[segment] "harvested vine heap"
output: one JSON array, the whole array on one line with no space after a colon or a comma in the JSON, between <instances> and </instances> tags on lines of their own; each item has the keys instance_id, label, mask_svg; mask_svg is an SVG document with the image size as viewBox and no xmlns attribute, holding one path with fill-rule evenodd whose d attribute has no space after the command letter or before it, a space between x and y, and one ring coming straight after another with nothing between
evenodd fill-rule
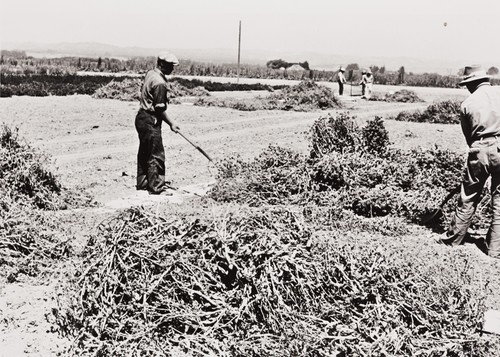
<instances>
[{"instance_id":1,"label":"harvested vine heap","mask_svg":"<svg viewBox=\"0 0 500 357\"><path fill-rule=\"evenodd\" d=\"M67 238L56 236L57 226L56 219L53 214L46 214L47 211L52 211L74 207L88 206L93 204L90 197L62 187L54 175L43 167L47 162L47 158L32 148L19 137L17 129L13 130L4 125L1 129L0 136L0 262L2 273L11 282L16 280L20 274L37 275L43 267L50 265L52 259L60 259L67 256L70 248Z\"/></svg>"},{"instance_id":2,"label":"harvested vine heap","mask_svg":"<svg viewBox=\"0 0 500 357\"><path fill-rule=\"evenodd\" d=\"M204 356L377 356L464 355L485 349L484 343L475 332L481 303L480 284L468 262L469 258L458 253L439 262L430 262L429 252L413 251L411 260L388 248L388 244L353 244L340 239L346 232L331 232L328 240L315 237L299 211L284 207L250 209L210 222L204 222L198 219L163 217L139 208L130 209L102 224L97 235L87 246L83 266L75 284L78 289L72 308L59 316L60 327L76 336L75 352L79 355Z\"/></svg>"},{"instance_id":3,"label":"harvested vine heap","mask_svg":"<svg viewBox=\"0 0 500 357\"><path fill-rule=\"evenodd\" d=\"M398 91L394 92L387 93L382 97L375 95L369 98L370 101L375 101L398 102L402 102L411 103L424 102L414 91L410 90L403 89Z\"/></svg>"},{"instance_id":4,"label":"harvested vine heap","mask_svg":"<svg viewBox=\"0 0 500 357\"><path fill-rule=\"evenodd\" d=\"M403 111L397 114L394 118L395 120L402 121L424 122L431 123L456 124L460 124L460 106L461 102L457 100L446 100L440 101L431 104L422 112L418 110L413 112Z\"/></svg>"},{"instance_id":5,"label":"harvested vine heap","mask_svg":"<svg viewBox=\"0 0 500 357\"><path fill-rule=\"evenodd\" d=\"M389 137L381 118L376 117L360 129L353 118L344 112L334 117L330 115L319 118L313 125L310 132L310 152L307 156L290 149L271 145L253 160L244 161L237 157L229 157L219 162L217 182L209 193L209 197L218 202L231 202L253 206L287 204L297 204L311 208L313 212L321 208L332 216L331 225L343 217L355 215L367 218L396 218L420 225L424 225L441 232L447 227L447 220L454 208L455 199L448 200L434 220L427 220L440 206L447 195L459 184L463 170L463 157L456 153L438 148L402 150L391 147ZM486 202L489 196L485 194L474 221L473 228L478 229L486 227L490 216ZM394 220L395 230L400 231L400 224Z\"/></svg>"},{"instance_id":6,"label":"harvested vine heap","mask_svg":"<svg viewBox=\"0 0 500 357\"><path fill-rule=\"evenodd\" d=\"M115 81L112 81L96 90L92 98L103 99L115 99L125 101L138 101L139 99L140 89L142 84L142 80L135 78L126 78ZM190 81L182 81L180 82L174 79L167 82L169 93L169 100L179 101L179 97L189 96L202 97L211 95L206 89L200 86L191 88L187 86Z\"/></svg>"},{"instance_id":7,"label":"harvested vine heap","mask_svg":"<svg viewBox=\"0 0 500 357\"><path fill-rule=\"evenodd\" d=\"M330 88L318 84L313 81L301 81L298 85L286 86L281 90L270 94L264 97L259 96L256 98L245 100L230 98L225 99L206 97L198 98L194 104L200 106L208 106L227 107L244 111L267 110L308 111L343 107L341 103Z\"/></svg>"}]
</instances>

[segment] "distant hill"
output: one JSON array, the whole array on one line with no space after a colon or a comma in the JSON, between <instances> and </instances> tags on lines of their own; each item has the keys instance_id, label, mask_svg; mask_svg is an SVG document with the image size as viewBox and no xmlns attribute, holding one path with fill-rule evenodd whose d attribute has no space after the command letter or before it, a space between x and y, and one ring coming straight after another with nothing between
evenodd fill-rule
<instances>
[{"instance_id":1,"label":"distant hill","mask_svg":"<svg viewBox=\"0 0 500 357\"><path fill-rule=\"evenodd\" d=\"M311 69L324 70L337 70L341 65L345 66L351 63L356 63L361 67L367 67L372 65L385 66L387 70L396 70L404 65L406 72L423 73L455 74L468 62L464 59L430 59L401 57L395 58L383 57L358 56L342 54L328 54L302 51L292 52L278 52L258 50L241 49L241 63L248 64L256 64L265 66L267 61L279 58L289 62L308 62ZM29 55L36 57L54 57L67 56L125 58L148 56L155 56L161 49L156 48L124 47L92 42L84 42L80 43L58 43L46 44L24 43L1 43L2 49L13 50L24 50ZM181 59L187 59L195 61L217 63L237 63L237 49L169 49ZM500 67L500 64L484 63L485 68L493 66Z\"/></svg>"}]
</instances>

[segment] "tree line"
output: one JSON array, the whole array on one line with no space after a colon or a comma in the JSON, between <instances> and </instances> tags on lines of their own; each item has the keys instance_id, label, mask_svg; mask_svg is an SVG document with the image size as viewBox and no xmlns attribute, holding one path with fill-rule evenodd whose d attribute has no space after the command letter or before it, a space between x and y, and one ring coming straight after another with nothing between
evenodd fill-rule
<instances>
[{"instance_id":1,"label":"tree line","mask_svg":"<svg viewBox=\"0 0 500 357\"><path fill-rule=\"evenodd\" d=\"M144 74L150 69L155 67L156 57L138 57L126 59L120 59L105 57L92 58L86 57L37 58L29 56L23 51L10 51L2 50L0 60L0 72L3 76L10 75L73 75L80 71L93 72L135 74ZM331 82L337 79L337 71L311 69L307 61L296 63L304 69L296 71L286 70L294 64L280 59L268 61L265 66L244 64L239 67L240 76L248 78L304 80L324 81ZM380 66L370 66L376 84L417 86L430 87L456 87L461 78L462 68L456 75L443 75L435 73L418 73L406 72L404 65L395 71L386 69L384 65ZM223 77L237 77L238 73L237 63L215 64L181 59L180 64L176 69L176 75L181 75ZM361 79L361 68L356 62L346 65L346 77L349 82L355 83ZM490 67L488 73L496 75L499 70L495 67Z\"/></svg>"}]
</instances>

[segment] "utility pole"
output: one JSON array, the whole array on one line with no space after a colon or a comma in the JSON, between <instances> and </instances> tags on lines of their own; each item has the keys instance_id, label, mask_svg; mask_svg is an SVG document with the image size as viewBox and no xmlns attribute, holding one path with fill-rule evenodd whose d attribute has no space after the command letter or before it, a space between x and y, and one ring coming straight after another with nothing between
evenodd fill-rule
<instances>
[{"instance_id":1,"label":"utility pole","mask_svg":"<svg viewBox=\"0 0 500 357\"><path fill-rule=\"evenodd\" d=\"M237 73L237 83L239 83L240 71L240 58L241 40L241 19L239 22L239 31L238 48L238 56Z\"/></svg>"}]
</instances>

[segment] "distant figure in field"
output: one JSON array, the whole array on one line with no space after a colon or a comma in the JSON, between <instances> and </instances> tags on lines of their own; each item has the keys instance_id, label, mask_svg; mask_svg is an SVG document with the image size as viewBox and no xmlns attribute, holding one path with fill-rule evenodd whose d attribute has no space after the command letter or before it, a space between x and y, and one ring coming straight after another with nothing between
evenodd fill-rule
<instances>
[{"instance_id":1,"label":"distant figure in field","mask_svg":"<svg viewBox=\"0 0 500 357\"><path fill-rule=\"evenodd\" d=\"M460 117L463 134L469 148L466 168L463 177L458 203L454 214L451 220L448 232L438 240L438 242L455 246L463 243L480 199L483 188L487 179L491 176L491 188L492 220L485 241L486 245L484 249L490 257L500 258L500 87L492 87L489 80L490 76L481 67L476 65L465 67L463 80L458 85L466 87L471 94L461 105L461 113Z\"/></svg>"},{"instance_id":2,"label":"distant figure in field","mask_svg":"<svg viewBox=\"0 0 500 357\"><path fill-rule=\"evenodd\" d=\"M342 96L343 94L344 89L344 85L346 82L345 76L344 75L345 69L342 67L340 67L337 76L337 81L339 85L339 95Z\"/></svg>"},{"instance_id":3,"label":"distant figure in field","mask_svg":"<svg viewBox=\"0 0 500 357\"><path fill-rule=\"evenodd\" d=\"M361 81L359 83L361 86L362 98L364 98L365 94L367 81L366 70L362 70L362 74Z\"/></svg>"},{"instance_id":4,"label":"distant figure in field","mask_svg":"<svg viewBox=\"0 0 500 357\"><path fill-rule=\"evenodd\" d=\"M365 99L370 99L372 95L373 87L374 77L371 70L369 69L367 70L366 71L366 83L365 96L364 94Z\"/></svg>"},{"instance_id":5,"label":"distant figure in field","mask_svg":"<svg viewBox=\"0 0 500 357\"><path fill-rule=\"evenodd\" d=\"M157 64L156 68L147 72L141 88L140 97L140 108L135 119L135 125L139 138L139 148L137 158L137 190L148 190L150 194L159 194L165 191L165 155L161 130L163 121L167 123L173 132L178 132L180 129L176 122L171 119L167 114L167 106L168 102L167 93L167 80L165 76L171 74L175 66L179 64L178 60L173 54L166 52L161 52L157 59Z\"/></svg>"}]
</instances>

